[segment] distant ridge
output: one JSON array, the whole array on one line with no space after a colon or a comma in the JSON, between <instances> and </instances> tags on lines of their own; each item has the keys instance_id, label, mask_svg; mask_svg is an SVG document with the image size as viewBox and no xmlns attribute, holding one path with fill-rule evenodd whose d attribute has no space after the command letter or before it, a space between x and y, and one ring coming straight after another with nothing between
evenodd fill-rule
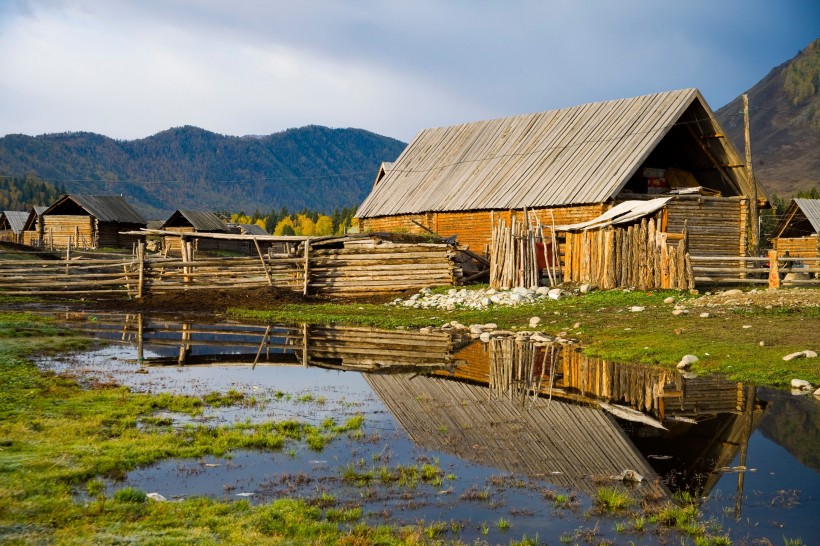
<instances>
[{"instance_id":1,"label":"distant ridge","mask_svg":"<svg viewBox=\"0 0 820 546\"><path fill-rule=\"evenodd\" d=\"M146 217L163 218L177 208L199 210L268 211L285 207L292 211L307 208L322 210L358 205L369 192L382 161L393 161L407 144L361 129L335 129L319 126L309 126L267 135L224 136L191 125L169 129L143 139L125 141L87 132L60 133L31 136L14 134L0 138L0 175L21 175L33 171L40 178L59 184L69 192L96 194L124 194Z\"/></svg>"},{"instance_id":2,"label":"distant ridge","mask_svg":"<svg viewBox=\"0 0 820 546\"><path fill-rule=\"evenodd\" d=\"M806 191L815 186L820 187L820 38L812 43L790 60L771 70L768 75L747 91L750 105L750 130L753 167L756 179L770 192L782 197L788 197L801 190ZM744 134L741 97L739 96L728 104L716 111L716 116L739 151L744 152Z\"/></svg>"}]
</instances>

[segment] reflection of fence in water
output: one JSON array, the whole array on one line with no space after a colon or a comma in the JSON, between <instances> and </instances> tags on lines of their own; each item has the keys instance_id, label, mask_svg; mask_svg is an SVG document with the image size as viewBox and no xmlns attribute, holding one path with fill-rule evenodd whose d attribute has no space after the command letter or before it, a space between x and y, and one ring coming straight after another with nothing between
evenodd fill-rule
<instances>
[{"instance_id":1,"label":"reflection of fence in water","mask_svg":"<svg viewBox=\"0 0 820 546\"><path fill-rule=\"evenodd\" d=\"M97 315L94 322L85 323L85 327L101 337L135 343L140 361L150 365L184 364L189 365L199 364L308 365L326 368L375 372L396 369L407 370L437 368L450 368L459 363L453 356L454 339L447 333L439 332L424 334L418 332L382 330L363 327L292 325L250 325L226 323L210 324L146 317L135 315ZM143 351L147 348L158 355L145 358Z\"/></svg>"}]
</instances>

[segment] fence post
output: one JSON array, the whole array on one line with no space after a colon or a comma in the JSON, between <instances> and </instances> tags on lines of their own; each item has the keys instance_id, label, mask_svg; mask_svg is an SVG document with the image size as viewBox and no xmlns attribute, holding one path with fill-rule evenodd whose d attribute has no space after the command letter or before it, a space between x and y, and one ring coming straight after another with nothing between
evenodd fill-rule
<instances>
[{"instance_id":1,"label":"fence post","mask_svg":"<svg viewBox=\"0 0 820 546\"><path fill-rule=\"evenodd\" d=\"M144 268L144 254L145 246L143 242L139 241L137 244L138 275L137 295L137 299L141 300L143 296Z\"/></svg>"},{"instance_id":2,"label":"fence post","mask_svg":"<svg viewBox=\"0 0 820 546\"><path fill-rule=\"evenodd\" d=\"M309 258L310 240L306 239L304 242L304 278L303 295L308 295L309 277Z\"/></svg>"},{"instance_id":3,"label":"fence post","mask_svg":"<svg viewBox=\"0 0 820 546\"><path fill-rule=\"evenodd\" d=\"M768 250L769 266L769 274L768 279L770 288L779 288L780 286L779 266L778 261L778 252L775 250Z\"/></svg>"}]
</instances>

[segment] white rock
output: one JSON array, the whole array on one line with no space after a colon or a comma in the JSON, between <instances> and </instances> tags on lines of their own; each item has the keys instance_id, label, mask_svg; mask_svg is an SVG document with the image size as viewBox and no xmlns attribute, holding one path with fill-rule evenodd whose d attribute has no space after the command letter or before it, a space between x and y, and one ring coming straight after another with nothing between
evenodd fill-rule
<instances>
[{"instance_id":1,"label":"white rock","mask_svg":"<svg viewBox=\"0 0 820 546\"><path fill-rule=\"evenodd\" d=\"M663 302L666 304L672 304L675 302L675 298L671 296L666 298L665 298Z\"/></svg>"},{"instance_id":2,"label":"white rock","mask_svg":"<svg viewBox=\"0 0 820 546\"><path fill-rule=\"evenodd\" d=\"M497 329L498 327L496 323L487 323L483 325L484 330L488 331Z\"/></svg>"},{"instance_id":3,"label":"white rock","mask_svg":"<svg viewBox=\"0 0 820 546\"><path fill-rule=\"evenodd\" d=\"M579 289L580 293L585 294L589 292L591 288L591 285L587 283L580 285Z\"/></svg>"},{"instance_id":4,"label":"white rock","mask_svg":"<svg viewBox=\"0 0 820 546\"><path fill-rule=\"evenodd\" d=\"M502 299L499 295L495 294L494 294L492 295L491 295L489 299L490 299L492 303L498 304L502 303L503 300Z\"/></svg>"},{"instance_id":5,"label":"white rock","mask_svg":"<svg viewBox=\"0 0 820 546\"><path fill-rule=\"evenodd\" d=\"M704 313L700 313L699 317L702 318L707 318L711 315L707 312L702 312Z\"/></svg>"},{"instance_id":6,"label":"white rock","mask_svg":"<svg viewBox=\"0 0 820 546\"><path fill-rule=\"evenodd\" d=\"M641 312L645 310L645 307L641 306L633 306L628 309L632 312Z\"/></svg>"},{"instance_id":7,"label":"white rock","mask_svg":"<svg viewBox=\"0 0 820 546\"><path fill-rule=\"evenodd\" d=\"M404 301L403 304L406 307L411 307L415 304L415 300L406 300L408 301Z\"/></svg>"},{"instance_id":8,"label":"white rock","mask_svg":"<svg viewBox=\"0 0 820 546\"><path fill-rule=\"evenodd\" d=\"M724 296L731 296L742 295L743 291L739 289L732 289L726 291L721 294Z\"/></svg>"},{"instance_id":9,"label":"white rock","mask_svg":"<svg viewBox=\"0 0 820 546\"><path fill-rule=\"evenodd\" d=\"M487 332L482 332L479 337L480 341L484 342L485 343L489 342L491 338L490 334Z\"/></svg>"},{"instance_id":10,"label":"white rock","mask_svg":"<svg viewBox=\"0 0 820 546\"><path fill-rule=\"evenodd\" d=\"M820 388L818 388L818 389L813 392L815 393L813 393L815 397L820 397Z\"/></svg>"},{"instance_id":11,"label":"white rock","mask_svg":"<svg viewBox=\"0 0 820 546\"><path fill-rule=\"evenodd\" d=\"M427 327L423 327L419 329L419 332L423 334L427 334L431 333L431 328Z\"/></svg>"},{"instance_id":12,"label":"white rock","mask_svg":"<svg viewBox=\"0 0 820 546\"><path fill-rule=\"evenodd\" d=\"M686 369L690 367L692 363L698 362L699 360L697 356L689 354L683 356L681 360L677 365L677 369Z\"/></svg>"},{"instance_id":13,"label":"white rock","mask_svg":"<svg viewBox=\"0 0 820 546\"><path fill-rule=\"evenodd\" d=\"M531 341L536 342L548 342L552 341L551 338L550 338L543 334L538 332L535 332L530 338Z\"/></svg>"},{"instance_id":14,"label":"white rock","mask_svg":"<svg viewBox=\"0 0 820 546\"><path fill-rule=\"evenodd\" d=\"M479 301L479 302L482 307L489 307L492 303L491 299L487 297L483 298Z\"/></svg>"},{"instance_id":15,"label":"white rock","mask_svg":"<svg viewBox=\"0 0 820 546\"><path fill-rule=\"evenodd\" d=\"M541 318L537 316L534 316L530 318L529 323L530 328L534 328L541 322Z\"/></svg>"},{"instance_id":16,"label":"white rock","mask_svg":"<svg viewBox=\"0 0 820 546\"><path fill-rule=\"evenodd\" d=\"M816 358L818 355L819 354L814 351L808 350L803 351L803 352L806 358Z\"/></svg>"},{"instance_id":17,"label":"white rock","mask_svg":"<svg viewBox=\"0 0 820 546\"><path fill-rule=\"evenodd\" d=\"M579 329L581 326L582 325L578 322L577 322L573 324L573 329Z\"/></svg>"},{"instance_id":18,"label":"white rock","mask_svg":"<svg viewBox=\"0 0 820 546\"><path fill-rule=\"evenodd\" d=\"M761 340L758 345L761 347L762 347L766 346L766 342L762 340Z\"/></svg>"},{"instance_id":19,"label":"white rock","mask_svg":"<svg viewBox=\"0 0 820 546\"><path fill-rule=\"evenodd\" d=\"M547 296L549 292L549 288L547 287L541 286L536 289L536 294L540 296Z\"/></svg>"},{"instance_id":20,"label":"white rock","mask_svg":"<svg viewBox=\"0 0 820 546\"><path fill-rule=\"evenodd\" d=\"M549 298L554 300L558 300L561 298L562 292L560 288L554 288L550 290L549 289L548 296Z\"/></svg>"},{"instance_id":21,"label":"white rock","mask_svg":"<svg viewBox=\"0 0 820 546\"><path fill-rule=\"evenodd\" d=\"M152 500L159 502L164 502L168 500L165 497L158 493L154 492L146 494L146 497Z\"/></svg>"},{"instance_id":22,"label":"white rock","mask_svg":"<svg viewBox=\"0 0 820 546\"><path fill-rule=\"evenodd\" d=\"M789 361L793 360L797 358L805 358L806 354L802 351L794 353L792 353L784 356L783 359L785 361Z\"/></svg>"},{"instance_id":23,"label":"white rock","mask_svg":"<svg viewBox=\"0 0 820 546\"><path fill-rule=\"evenodd\" d=\"M418 300L421 296L421 294L417 294L419 293L412 295L409 299L409 300L414 301Z\"/></svg>"},{"instance_id":24,"label":"white rock","mask_svg":"<svg viewBox=\"0 0 820 546\"><path fill-rule=\"evenodd\" d=\"M517 293L511 293L509 299L511 303L521 303L524 299L524 298L521 294Z\"/></svg>"},{"instance_id":25,"label":"white rock","mask_svg":"<svg viewBox=\"0 0 820 546\"><path fill-rule=\"evenodd\" d=\"M494 289L490 288L485 291L485 295L490 296L495 294L498 292Z\"/></svg>"},{"instance_id":26,"label":"white rock","mask_svg":"<svg viewBox=\"0 0 820 546\"><path fill-rule=\"evenodd\" d=\"M672 312L673 315L678 316L686 313L686 311L682 309L674 309Z\"/></svg>"},{"instance_id":27,"label":"white rock","mask_svg":"<svg viewBox=\"0 0 820 546\"><path fill-rule=\"evenodd\" d=\"M752 328L752 325L743 325L742 328L744 329L748 329Z\"/></svg>"},{"instance_id":28,"label":"white rock","mask_svg":"<svg viewBox=\"0 0 820 546\"><path fill-rule=\"evenodd\" d=\"M808 381L799 379L792 379L790 383L791 388L794 389L807 390L811 390L812 388L811 384Z\"/></svg>"}]
</instances>

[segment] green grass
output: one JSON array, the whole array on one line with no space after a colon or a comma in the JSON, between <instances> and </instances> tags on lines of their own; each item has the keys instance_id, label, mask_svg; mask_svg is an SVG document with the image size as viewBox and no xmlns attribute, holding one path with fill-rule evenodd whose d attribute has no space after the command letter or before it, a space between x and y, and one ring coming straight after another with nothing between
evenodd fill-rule
<instances>
[{"instance_id":1,"label":"green grass","mask_svg":"<svg viewBox=\"0 0 820 546\"><path fill-rule=\"evenodd\" d=\"M693 368L698 373L721 373L734 380L769 386L786 387L792 378L798 377L816 384L820 383L820 367L811 359L781 360L784 355L809 348L812 332L820 331L820 307L782 308L690 308L689 314L673 316L672 305L662 303L670 295L687 307L694 296L675 291L633 291L613 290L513 307L497 307L486 310L427 310L375 304L325 303L292 304L269 310L230 309L229 313L236 317L275 323L351 324L385 328L414 329L427 326L440 326L455 319L465 325L495 322L500 328L529 330L529 317L538 316L543 318L537 329L551 336L564 331L567 336L578 339L586 355L624 363L636 363L674 367L684 354L695 354L700 360ZM630 312L632 306L646 307L643 312ZM699 318L702 311L710 312L710 318Z\"/></svg>"}]
</instances>

